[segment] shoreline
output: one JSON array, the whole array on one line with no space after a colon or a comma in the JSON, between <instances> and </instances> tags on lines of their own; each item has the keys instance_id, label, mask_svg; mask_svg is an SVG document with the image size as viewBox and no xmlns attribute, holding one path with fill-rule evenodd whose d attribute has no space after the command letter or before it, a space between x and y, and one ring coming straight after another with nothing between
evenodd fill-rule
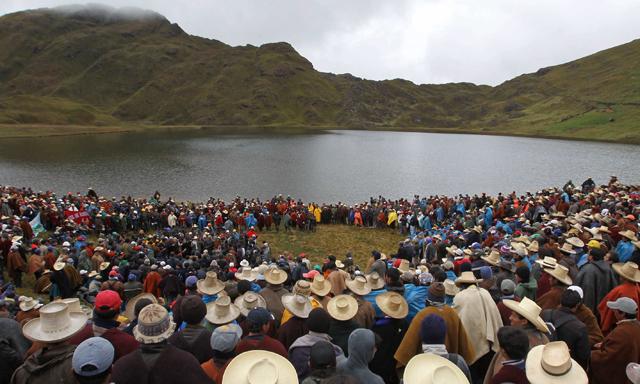
<instances>
[{"instance_id":1,"label":"shoreline","mask_svg":"<svg viewBox=\"0 0 640 384\"><path fill-rule=\"evenodd\" d=\"M522 132L505 132L483 128L442 128L420 127L382 126L354 127L340 126L244 126L222 125L211 126L199 125L177 125L173 126L155 125L105 126L80 126L33 124L16 125L8 124L0 124L0 140L92 135L134 133L145 133L155 131L173 132L186 131L199 131L219 135L256 135L263 134L286 135L328 134L332 131L360 131L383 132L404 132L450 134L461 134L491 136L516 137L543 139L609 143L614 144L640 145L640 138L625 138L615 139L582 137L578 136L538 134Z\"/></svg>"}]
</instances>

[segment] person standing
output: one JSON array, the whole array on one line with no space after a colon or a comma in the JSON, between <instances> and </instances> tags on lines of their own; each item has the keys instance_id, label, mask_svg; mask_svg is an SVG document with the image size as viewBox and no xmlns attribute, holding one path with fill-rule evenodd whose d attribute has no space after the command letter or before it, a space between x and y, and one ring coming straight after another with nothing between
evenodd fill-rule
<instances>
[{"instance_id":1,"label":"person standing","mask_svg":"<svg viewBox=\"0 0 640 384\"><path fill-rule=\"evenodd\" d=\"M603 259L606 253L603 249L592 248L589 253L588 262L581 267L577 276L575 284L581 287L584 295L583 302L593 313L598 313L597 309L600 302L616 285L616 277L609 263Z\"/></svg>"}]
</instances>

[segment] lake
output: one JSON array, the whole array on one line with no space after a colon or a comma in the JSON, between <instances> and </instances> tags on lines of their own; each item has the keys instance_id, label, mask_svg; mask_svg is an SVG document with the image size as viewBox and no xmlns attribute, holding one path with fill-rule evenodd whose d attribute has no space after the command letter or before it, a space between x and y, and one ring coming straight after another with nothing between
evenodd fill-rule
<instances>
[{"instance_id":1,"label":"lake","mask_svg":"<svg viewBox=\"0 0 640 384\"><path fill-rule=\"evenodd\" d=\"M213 135L204 131L156 132L0 140L0 185L32 186L36 190L52 190L58 193L85 192L88 187L94 187L99 195L149 197L158 189L164 198L171 196L180 200L203 201L212 196L227 199L237 196L267 198L280 193L308 201L357 203L379 195L394 198L436 194L462 194L535 191L550 186L561 186L571 178L577 186L589 175L599 184L607 182L610 174L616 174L623 183L640 183L640 147L633 145L478 135L353 131L333 131L328 134L249 136Z\"/></svg>"}]
</instances>

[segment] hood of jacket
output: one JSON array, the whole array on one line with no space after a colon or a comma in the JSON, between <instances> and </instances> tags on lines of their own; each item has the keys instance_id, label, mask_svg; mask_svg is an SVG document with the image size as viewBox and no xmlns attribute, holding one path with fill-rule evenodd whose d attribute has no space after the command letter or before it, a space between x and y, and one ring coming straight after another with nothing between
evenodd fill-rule
<instances>
[{"instance_id":1,"label":"hood of jacket","mask_svg":"<svg viewBox=\"0 0 640 384\"><path fill-rule=\"evenodd\" d=\"M375 338L374 333L368 329L359 328L353 331L349 337L348 342L348 348L349 354L347 364L352 368L367 368L369 363L374 358Z\"/></svg>"},{"instance_id":2,"label":"hood of jacket","mask_svg":"<svg viewBox=\"0 0 640 384\"><path fill-rule=\"evenodd\" d=\"M64 344L59 346L44 348L33 355L32 358L28 358L24 363L24 369L30 373L36 373L41 370L46 370L54 366L59 364L72 357L76 346Z\"/></svg>"}]
</instances>

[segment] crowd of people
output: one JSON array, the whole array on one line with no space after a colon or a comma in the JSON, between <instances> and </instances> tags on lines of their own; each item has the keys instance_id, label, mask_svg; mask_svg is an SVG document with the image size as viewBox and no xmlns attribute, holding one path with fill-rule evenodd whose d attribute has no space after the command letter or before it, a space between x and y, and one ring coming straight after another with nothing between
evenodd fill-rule
<instances>
[{"instance_id":1,"label":"crowd of people","mask_svg":"<svg viewBox=\"0 0 640 384\"><path fill-rule=\"evenodd\" d=\"M378 197L357 205L307 203L280 195L266 201L237 198L228 203L214 198L199 204L163 200L158 192L150 199L105 199L90 188L87 194L63 195L0 185L0 255L3 280L0 293L0 383L44 383L53 380L66 383L408 383L640 383L640 269L639 219L640 186L623 185L615 177L600 187L589 178L578 189L572 183L523 195L435 196L395 200ZM318 225L344 224L400 231L406 238L387 254L373 249L365 265L358 265L351 253L311 260L305 255L273 254L270 245L259 238L264 231L314 230Z\"/></svg>"}]
</instances>

